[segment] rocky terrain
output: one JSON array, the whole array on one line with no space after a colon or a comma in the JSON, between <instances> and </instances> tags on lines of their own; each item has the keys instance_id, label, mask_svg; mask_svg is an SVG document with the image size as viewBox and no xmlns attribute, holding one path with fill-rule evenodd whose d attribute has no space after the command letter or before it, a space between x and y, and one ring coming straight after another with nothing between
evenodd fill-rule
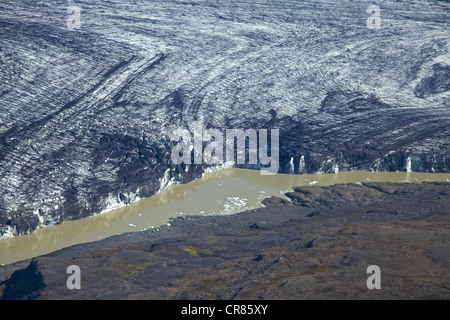
<instances>
[{"instance_id":1,"label":"rocky terrain","mask_svg":"<svg viewBox=\"0 0 450 320\"><path fill-rule=\"evenodd\" d=\"M177 166L171 164L171 133L180 127L192 131L193 121L202 121L205 128L280 129L280 172L299 173L333 172L353 169L399 171L450 172L449 43L450 6L446 1L381 1L381 28L371 29L367 27L369 1L216 0L67 1L4 0L0 5L0 239L30 232L43 226L88 216L152 195L169 184L189 181L202 175L207 165ZM79 29L68 28L73 15L66 8L70 5L81 8Z\"/></svg>"},{"instance_id":2,"label":"rocky terrain","mask_svg":"<svg viewBox=\"0 0 450 320\"><path fill-rule=\"evenodd\" d=\"M207 300L253 299L450 299L450 241L449 226L450 183L364 183L339 185L327 187L299 187L287 194L291 202L277 197L265 201L267 207L227 216L185 217L177 219L157 232L152 230L115 236L96 242L76 245L44 256L4 266L0 270L0 298L5 299L199 299ZM369 275L366 271L369 265L378 265L381 271L381 289L369 290L365 284ZM68 265L77 265L80 269L81 288L69 290L65 284L69 276L66 272Z\"/></svg>"}]
</instances>

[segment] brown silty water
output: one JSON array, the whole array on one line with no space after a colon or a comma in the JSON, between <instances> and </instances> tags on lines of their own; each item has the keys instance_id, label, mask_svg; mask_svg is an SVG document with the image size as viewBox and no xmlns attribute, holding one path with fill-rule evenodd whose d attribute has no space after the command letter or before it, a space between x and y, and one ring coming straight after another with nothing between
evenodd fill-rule
<instances>
[{"instance_id":1,"label":"brown silty water","mask_svg":"<svg viewBox=\"0 0 450 320\"><path fill-rule=\"evenodd\" d=\"M140 200L128 206L95 216L79 220L66 222L39 229L32 233L0 241L0 264L8 264L48 253L76 244L95 241L109 236L153 228L157 230L161 225L170 224L171 219L184 215L214 215L231 214L261 207L263 199L272 196L285 197L284 193L292 190L292 186L325 186L342 183L375 182L397 182L450 181L450 174L442 173L390 172L377 172L353 171L328 174L287 175L289 174L263 175L257 170L252 170L231 168L213 172L206 175L202 178L186 184L171 185L154 196Z\"/></svg>"}]
</instances>

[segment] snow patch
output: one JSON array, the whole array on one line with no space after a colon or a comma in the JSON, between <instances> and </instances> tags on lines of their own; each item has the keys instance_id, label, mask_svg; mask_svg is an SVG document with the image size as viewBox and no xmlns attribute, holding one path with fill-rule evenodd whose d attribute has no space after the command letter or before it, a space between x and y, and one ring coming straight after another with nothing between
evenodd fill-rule
<instances>
[{"instance_id":1,"label":"snow patch","mask_svg":"<svg viewBox=\"0 0 450 320\"><path fill-rule=\"evenodd\" d=\"M14 237L16 234L16 227L11 226L7 226L3 228L2 227L0 238L0 240L2 240Z\"/></svg>"},{"instance_id":2,"label":"snow patch","mask_svg":"<svg viewBox=\"0 0 450 320\"><path fill-rule=\"evenodd\" d=\"M141 200L140 196L138 194L138 189L136 193L131 192L127 193L121 193L118 195L114 195L110 193L105 201L105 205L103 210L98 214L93 215L97 215L112 211L117 209L122 208L134 202Z\"/></svg>"},{"instance_id":3,"label":"snow patch","mask_svg":"<svg viewBox=\"0 0 450 320\"><path fill-rule=\"evenodd\" d=\"M166 188L171 185L176 184L177 184L175 177L171 177L170 171L171 172L170 168L169 167L165 172L162 178L159 179L160 183L160 187L158 191L158 192Z\"/></svg>"},{"instance_id":4,"label":"snow patch","mask_svg":"<svg viewBox=\"0 0 450 320\"><path fill-rule=\"evenodd\" d=\"M235 162L233 161L226 161L222 163L214 166L207 167L202 174L202 178L203 177L208 174L214 172L224 169L232 168L235 166Z\"/></svg>"},{"instance_id":5,"label":"snow patch","mask_svg":"<svg viewBox=\"0 0 450 320\"><path fill-rule=\"evenodd\" d=\"M406 172L412 172L412 162L411 157L408 157L406 161Z\"/></svg>"},{"instance_id":6,"label":"snow patch","mask_svg":"<svg viewBox=\"0 0 450 320\"><path fill-rule=\"evenodd\" d=\"M225 204L224 205L224 209L219 213L224 214L228 214L237 212L246 207L248 199L244 198L236 197L228 197Z\"/></svg>"},{"instance_id":7,"label":"snow patch","mask_svg":"<svg viewBox=\"0 0 450 320\"><path fill-rule=\"evenodd\" d=\"M295 173L294 170L295 172L294 163L294 159L292 156L289 163L289 174L293 174Z\"/></svg>"}]
</instances>

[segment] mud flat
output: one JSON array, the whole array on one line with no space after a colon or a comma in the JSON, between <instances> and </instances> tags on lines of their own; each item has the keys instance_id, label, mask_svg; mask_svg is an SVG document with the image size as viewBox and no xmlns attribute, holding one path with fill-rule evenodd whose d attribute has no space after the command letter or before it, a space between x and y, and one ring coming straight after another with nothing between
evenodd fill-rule
<instances>
[{"instance_id":1,"label":"mud flat","mask_svg":"<svg viewBox=\"0 0 450 320\"><path fill-rule=\"evenodd\" d=\"M43 256L4 266L0 270L0 296L5 299L293 299L450 299L449 212L450 186L448 182L395 183L363 182L328 186L299 186L286 193L286 198L272 197L264 200L266 207L231 215L209 216L181 216L159 230L148 230L115 236L99 241L77 245ZM378 265L381 271L381 290L369 290L366 285L367 269L371 265ZM66 271L69 265L78 265L81 271L81 290L69 290L66 285L68 275Z\"/></svg>"}]
</instances>

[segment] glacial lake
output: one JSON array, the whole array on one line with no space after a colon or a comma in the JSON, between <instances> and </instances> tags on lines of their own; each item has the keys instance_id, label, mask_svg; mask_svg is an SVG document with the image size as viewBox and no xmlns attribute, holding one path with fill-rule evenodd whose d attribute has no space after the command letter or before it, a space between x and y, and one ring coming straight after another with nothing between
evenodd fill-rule
<instances>
[{"instance_id":1,"label":"glacial lake","mask_svg":"<svg viewBox=\"0 0 450 320\"><path fill-rule=\"evenodd\" d=\"M341 183L376 182L450 181L450 174L446 173L386 172L374 172L358 171L342 172L331 174L316 174L296 175L280 174L268 176L260 174L259 170L238 169L232 168L216 171L208 174L201 178L186 184L171 185L154 196L137 201L128 206L95 216L79 220L66 222L39 229L32 233L0 241L0 265L7 264L45 254L76 244L90 242L126 232L133 232L152 228L156 230L163 225L170 224L170 220L179 216L196 215L216 215L231 214L261 207L263 199L272 196L284 197L284 193L291 191L293 186L324 186Z\"/></svg>"}]
</instances>

